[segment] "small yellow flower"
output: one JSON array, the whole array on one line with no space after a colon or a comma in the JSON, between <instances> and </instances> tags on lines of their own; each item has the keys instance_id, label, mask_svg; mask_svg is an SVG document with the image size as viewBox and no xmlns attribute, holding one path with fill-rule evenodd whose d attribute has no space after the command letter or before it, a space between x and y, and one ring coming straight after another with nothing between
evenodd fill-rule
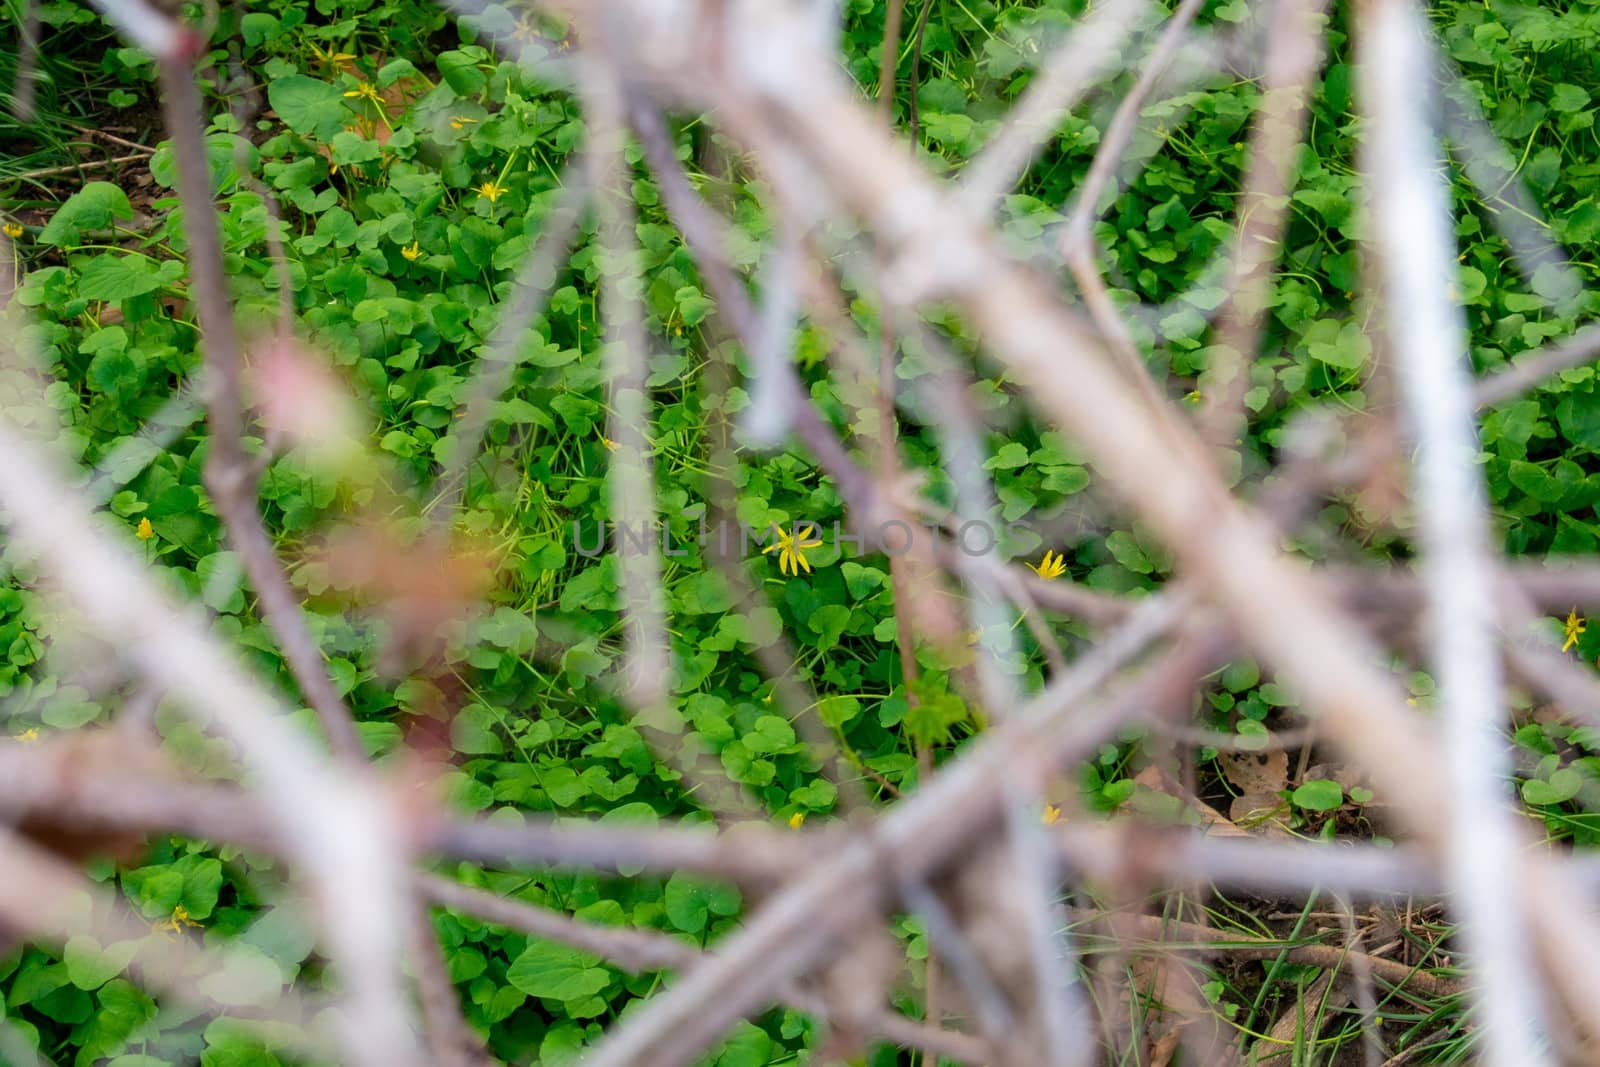
<instances>
[{"instance_id":1,"label":"small yellow flower","mask_svg":"<svg viewBox=\"0 0 1600 1067\"><path fill-rule=\"evenodd\" d=\"M529 44L540 42L544 38L538 27L535 16L528 14L519 16L515 27L512 32L513 38L518 41Z\"/></svg>"},{"instance_id":2,"label":"small yellow flower","mask_svg":"<svg viewBox=\"0 0 1600 1067\"><path fill-rule=\"evenodd\" d=\"M479 121L473 118L462 116L452 116L449 121L451 128L457 130L463 130L467 125L475 124Z\"/></svg>"},{"instance_id":3,"label":"small yellow flower","mask_svg":"<svg viewBox=\"0 0 1600 1067\"><path fill-rule=\"evenodd\" d=\"M1041 578L1049 580L1057 578L1066 572L1064 557L1047 549L1039 565L1027 564Z\"/></svg>"},{"instance_id":4,"label":"small yellow flower","mask_svg":"<svg viewBox=\"0 0 1600 1067\"><path fill-rule=\"evenodd\" d=\"M401 249L401 254L409 261L416 261L421 257L422 252L417 241L413 241L412 244Z\"/></svg>"},{"instance_id":5,"label":"small yellow flower","mask_svg":"<svg viewBox=\"0 0 1600 1067\"><path fill-rule=\"evenodd\" d=\"M307 42L314 54L323 62L332 65L353 60L357 57L352 54L343 52L325 51L313 42Z\"/></svg>"},{"instance_id":6,"label":"small yellow flower","mask_svg":"<svg viewBox=\"0 0 1600 1067\"><path fill-rule=\"evenodd\" d=\"M368 100L381 109L383 106L383 102L375 86L371 82L360 81L356 89L344 92L344 97Z\"/></svg>"},{"instance_id":7,"label":"small yellow flower","mask_svg":"<svg viewBox=\"0 0 1600 1067\"><path fill-rule=\"evenodd\" d=\"M1184 400L1191 404L1197 404L1201 402L1203 396L1200 390L1193 390L1185 395Z\"/></svg>"},{"instance_id":8,"label":"small yellow flower","mask_svg":"<svg viewBox=\"0 0 1600 1067\"><path fill-rule=\"evenodd\" d=\"M478 194L494 203L505 191L505 187L499 185L497 181L492 180L484 183L477 187Z\"/></svg>"},{"instance_id":9,"label":"small yellow flower","mask_svg":"<svg viewBox=\"0 0 1600 1067\"><path fill-rule=\"evenodd\" d=\"M600 441L603 447L608 451L614 452L618 447L618 443L602 435Z\"/></svg>"},{"instance_id":10,"label":"small yellow flower","mask_svg":"<svg viewBox=\"0 0 1600 1067\"><path fill-rule=\"evenodd\" d=\"M40 737L39 731L35 728L28 728L15 736L12 740L24 744L37 742Z\"/></svg>"},{"instance_id":11,"label":"small yellow flower","mask_svg":"<svg viewBox=\"0 0 1600 1067\"><path fill-rule=\"evenodd\" d=\"M793 829L799 829L803 825L805 818L805 813L802 811L797 811L788 818L788 826Z\"/></svg>"},{"instance_id":12,"label":"small yellow flower","mask_svg":"<svg viewBox=\"0 0 1600 1067\"><path fill-rule=\"evenodd\" d=\"M200 928L201 924L194 921L185 907L180 904L174 909L170 918L166 921L153 926L154 930L175 933L180 932L183 927Z\"/></svg>"},{"instance_id":13,"label":"small yellow flower","mask_svg":"<svg viewBox=\"0 0 1600 1067\"><path fill-rule=\"evenodd\" d=\"M798 575L802 569L809 574L813 568L804 555L804 550L819 547L824 543L815 536L816 529L813 523L804 523L788 531L777 529L774 543L762 549L764 555L775 550L779 552L780 574Z\"/></svg>"},{"instance_id":14,"label":"small yellow flower","mask_svg":"<svg viewBox=\"0 0 1600 1067\"><path fill-rule=\"evenodd\" d=\"M1586 624L1584 619L1580 617L1574 607L1565 621L1565 640L1561 650L1564 652L1569 650L1577 644L1580 635L1586 632Z\"/></svg>"},{"instance_id":15,"label":"small yellow flower","mask_svg":"<svg viewBox=\"0 0 1600 1067\"><path fill-rule=\"evenodd\" d=\"M9 221L0 226L0 229L7 237L13 240L20 238L23 234L24 230L22 226L15 222Z\"/></svg>"},{"instance_id":16,"label":"small yellow flower","mask_svg":"<svg viewBox=\"0 0 1600 1067\"><path fill-rule=\"evenodd\" d=\"M1045 825L1052 825L1061 820L1061 811L1059 807L1055 805L1046 805L1041 814L1041 823Z\"/></svg>"},{"instance_id":17,"label":"small yellow flower","mask_svg":"<svg viewBox=\"0 0 1600 1067\"><path fill-rule=\"evenodd\" d=\"M149 519L146 517L140 519L137 527L136 534L139 540L147 541L155 537L155 532Z\"/></svg>"}]
</instances>

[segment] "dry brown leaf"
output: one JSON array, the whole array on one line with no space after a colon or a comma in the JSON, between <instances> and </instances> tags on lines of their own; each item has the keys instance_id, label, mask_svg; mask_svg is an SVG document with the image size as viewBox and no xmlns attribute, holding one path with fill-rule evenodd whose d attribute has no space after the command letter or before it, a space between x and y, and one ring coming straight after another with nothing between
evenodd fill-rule
<instances>
[{"instance_id":1,"label":"dry brown leaf","mask_svg":"<svg viewBox=\"0 0 1600 1067\"><path fill-rule=\"evenodd\" d=\"M1179 799L1188 810L1198 814L1201 826L1206 832L1217 836L1240 837L1248 835L1219 811L1191 793L1158 766L1152 765L1145 768L1134 778L1134 782L1147 788Z\"/></svg>"},{"instance_id":2,"label":"dry brown leaf","mask_svg":"<svg viewBox=\"0 0 1600 1067\"><path fill-rule=\"evenodd\" d=\"M1288 754L1281 749L1267 752L1251 752L1223 753L1219 758L1225 777L1243 793L1275 793L1288 787Z\"/></svg>"},{"instance_id":3,"label":"dry brown leaf","mask_svg":"<svg viewBox=\"0 0 1600 1067\"><path fill-rule=\"evenodd\" d=\"M1330 1016L1349 1005L1351 997L1342 985L1330 992L1329 987L1334 977L1332 971L1324 974L1308 987L1287 1008L1264 1037L1256 1041L1251 1051L1251 1062L1266 1067L1273 1067L1290 1062L1296 1050L1304 1045Z\"/></svg>"},{"instance_id":4,"label":"dry brown leaf","mask_svg":"<svg viewBox=\"0 0 1600 1067\"><path fill-rule=\"evenodd\" d=\"M1235 798L1231 804L1229 814L1234 824L1249 834L1277 837L1292 836L1287 825L1288 805L1282 796L1274 792L1245 794Z\"/></svg>"}]
</instances>

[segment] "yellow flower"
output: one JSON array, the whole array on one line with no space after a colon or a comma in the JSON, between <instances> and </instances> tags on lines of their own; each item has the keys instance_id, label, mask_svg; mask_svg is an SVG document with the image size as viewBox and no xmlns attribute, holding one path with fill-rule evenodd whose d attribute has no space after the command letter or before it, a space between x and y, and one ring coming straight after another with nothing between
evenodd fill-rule
<instances>
[{"instance_id":1,"label":"yellow flower","mask_svg":"<svg viewBox=\"0 0 1600 1067\"><path fill-rule=\"evenodd\" d=\"M805 821L805 813L802 811L797 811L791 815L788 821L789 827L793 829L799 829Z\"/></svg>"},{"instance_id":2,"label":"yellow flower","mask_svg":"<svg viewBox=\"0 0 1600 1067\"><path fill-rule=\"evenodd\" d=\"M1061 811L1059 807L1055 805L1046 805L1041 814L1041 823L1045 825L1052 825L1058 822L1061 818Z\"/></svg>"},{"instance_id":3,"label":"yellow flower","mask_svg":"<svg viewBox=\"0 0 1600 1067\"><path fill-rule=\"evenodd\" d=\"M325 51L312 42L307 42L313 53L322 61L329 64L336 64L356 59L353 54L342 52Z\"/></svg>"},{"instance_id":4,"label":"yellow flower","mask_svg":"<svg viewBox=\"0 0 1600 1067\"><path fill-rule=\"evenodd\" d=\"M401 253L408 261L415 261L421 257L422 252L417 241L413 241L411 245L402 248Z\"/></svg>"},{"instance_id":5,"label":"yellow flower","mask_svg":"<svg viewBox=\"0 0 1600 1067\"><path fill-rule=\"evenodd\" d=\"M543 40L543 36L540 31L534 15L525 14L518 17L516 25L512 32L513 38L519 42L531 44Z\"/></svg>"},{"instance_id":6,"label":"yellow flower","mask_svg":"<svg viewBox=\"0 0 1600 1067\"><path fill-rule=\"evenodd\" d=\"M15 736L13 740L19 743L33 743L38 741L40 737L39 731L35 728L28 728Z\"/></svg>"},{"instance_id":7,"label":"yellow flower","mask_svg":"<svg viewBox=\"0 0 1600 1067\"><path fill-rule=\"evenodd\" d=\"M21 237L24 231L23 227L19 223L9 221L0 226L0 229L7 237L13 240Z\"/></svg>"},{"instance_id":8,"label":"yellow flower","mask_svg":"<svg viewBox=\"0 0 1600 1067\"><path fill-rule=\"evenodd\" d=\"M600 442L606 450L614 452L618 447L618 443L602 435L600 438Z\"/></svg>"},{"instance_id":9,"label":"yellow flower","mask_svg":"<svg viewBox=\"0 0 1600 1067\"><path fill-rule=\"evenodd\" d=\"M770 553L776 549L779 553L780 573L798 575L802 568L809 574L813 568L804 555L804 550L819 547L824 543L815 536L815 524L807 523L802 526L797 525L791 531L777 530L774 543L765 547L762 554Z\"/></svg>"},{"instance_id":10,"label":"yellow flower","mask_svg":"<svg viewBox=\"0 0 1600 1067\"><path fill-rule=\"evenodd\" d=\"M1580 636L1586 631L1586 624L1584 619L1580 617L1574 607L1565 621L1565 641L1562 647L1563 652L1567 651L1577 644Z\"/></svg>"},{"instance_id":11,"label":"yellow flower","mask_svg":"<svg viewBox=\"0 0 1600 1067\"><path fill-rule=\"evenodd\" d=\"M457 130L462 130L466 125L475 124L479 121L473 118L461 116L452 116L449 121L451 128Z\"/></svg>"},{"instance_id":12,"label":"yellow flower","mask_svg":"<svg viewBox=\"0 0 1600 1067\"><path fill-rule=\"evenodd\" d=\"M506 191L504 187L498 184L497 181L492 180L479 185L476 191L483 197L493 202L495 201Z\"/></svg>"},{"instance_id":13,"label":"yellow flower","mask_svg":"<svg viewBox=\"0 0 1600 1067\"><path fill-rule=\"evenodd\" d=\"M174 933L180 932L183 927L200 928L201 924L194 921L185 907L180 904L174 909L170 918L165 922L152 926L155 931L166 931Z\"/></svg>"},{"instance_id":14,"label":"yellow flower","mask_svg":"<svg viewBox=\"0 0 1600 1067\"><path fill-rule=\"evenodd\" d=\"M1199 404L1203 398L1202 393L1198 390L1194 390L1185 395L1184 400L1191 404Z\"/></svg>"},{"instance_id":15,"label":"yellow flower","mask_svg":"<svg viewBox=\"0 0 1600 1067\"><path fill-rule=\"evenodd\" d=\"M146 517L140 519L137 527L136 536L141 540L147 541L155 537L155 532L149 519Z\"/></svg>"},{"instance_id":16,"label":"yellow flower","mask_svg":"<svg viewBox=\"0 0 1600 1067\"><path fill-rule=\"evenodd\" d=\"M344 97L349 98L366 99L382 109L383 102L374 85L370 82L360 81L357 88L343 93Z\"/></svg>"},{"instance_id":17,"label":"yellow flower","mask_svg":"<svg viewBox=\"0 0 1600 1067\"><path fill-rule=\"evenodd\" d=\"M1043 579L1054 579L1064 574L1066 570L1063 556L1047 550L1039 565L1028 564L1029 568L1033 570Z\"/></svg>"}]
</instances>

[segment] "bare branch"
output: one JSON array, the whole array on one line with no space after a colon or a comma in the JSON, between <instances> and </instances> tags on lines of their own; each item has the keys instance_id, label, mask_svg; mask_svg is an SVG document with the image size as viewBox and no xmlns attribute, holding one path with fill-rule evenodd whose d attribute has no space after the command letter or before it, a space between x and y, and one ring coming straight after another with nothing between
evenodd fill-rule
<instances>
[{"instance_id":1,"label":"bare branch","mask_svg":"<svg viewBox=\"0 0 1600 1067\"><path fill-rule=\"evenodd\" d=\"M1365 13L1362 84L1372 128L1364 160L1376 222L1376 244L1391 346L1398 358L1407 412L1417 444L1416 481L1434 670L1441 686L1449 770L1448 867L1455 905L1462 911L1464 941L1482 979L1476 1003L1484 1018L1486 1063L1502 1065L1550 1062L1538 1049L1541 1024L1531 991L1537 987L1516 888L1516 837L1504 783L1510 770L1503 733L1502 684L1494 648L1496 628L1486 495L1480 479L1463 318L1447 294L1455 259L1447 189L1435 172L1432 132L1428 124L1431 76L1423 21L1407 0L1377 0Z\"/></svg>"},{"instance_id":2,"label":"bare branch","mask_svg":"<svg viewBox=\"0 0 1600 1067\"><path fill-rule=\"evenodd\" d=\"M1250 138L1251 152L1239 201L1237 232L1228 287L1230 297L1211 349L1211 359L1201 377L1201 423L1213 445L1230 451L1242 442L1247 412L1244 404L1264 318L1271 296L1273 266L1279 255L1311 85L1322 62L1327 0L1277 0L1266 50L1261 104Z\"/></svg>"},{"instance_id":3,"label":"bare branch","mask_svg":"<svg viewBox=\"0 0 1600 1067\"><path fill-rule=\"evenodd\" d=\"M1096 79L1119 63L1123 42L1142 24L1149 21L1153 10L1146 0L1117 0L1092 8L1091 13L1041 65L1040 71L1008 116L999 133L964 170L960 178L959 208L974 218L986 217L1026 170L1039 146L1053 135L1062 118Z\"/></svg>"},{"instance_id":4,"label":"bare branch","mask_svg":"<svg viewBox=\"0 0 1600 1067\"><path fill-rule=\"evenodd\" d=\"M194 56L206 43L187 28L144 0L91 0L92 4L133 43L161 61L181 60Z\"/></svg>"},{"instance_id":5,"label":"bare branch","mask_svg":"<svg viewBox=\"0 0 1600 1067\"><path fill-rule=\"evenodd\" d=\"M290 585L258 512L255 466L243 451L245 423L241 384L242 356L232 312L204 142L202 108L192 69L170 58L160 66L168 132L172 139L189 249L190 285L204 337L208 415L211 433L205 480L230 538L260 598L263 613L280 641L287 665L319 718L335 752L348 761L365 762L365 750L348 709L337 692L304 618L298 597Z\"/></svg>"}]
</instances>

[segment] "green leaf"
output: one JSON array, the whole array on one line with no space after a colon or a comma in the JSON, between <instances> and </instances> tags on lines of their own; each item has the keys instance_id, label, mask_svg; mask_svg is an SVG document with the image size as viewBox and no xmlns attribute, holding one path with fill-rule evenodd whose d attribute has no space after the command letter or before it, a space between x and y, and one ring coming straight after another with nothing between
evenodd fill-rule
<instances>
[{"instance_id":1,"label":"green leaf","mask_svg":"<svg viewBox=\"0 0 1600 1067\"><path fill-rule=\"evenodd\" d=\"M1324 779L1306 781L1292 792L1291 798L1294 804L1305 810L1324 812L1338 809L1343 802L1343 789L1337 781Z\"/></svg>"},{"instance_id":2,"label":"green leaf","mask_svg":"<svg viewBox=\"0 0 1600 1067\"><path fill-rule=\"evenodd\" d=\"M1600 451L1600 397L1590 392L1579 392L1573 391L1563 396L1556 410L1557 422L1564 436L1572 443L1593 451Z\"/></svg>"},{"instance_id":3,"label":"green leaf","mask_svg":"<svg viewBox=\"0 0 1600 1067\"><path fill-rule=\"evenodd\" d=\"M678 289L675 294L674 301L684 325L692 327L699 324L715 307L715 303L696 287L686 286Z\"/></svg>"},{"instance_id":4,"label":"green leaf","mask_svg":"<svg viewBox=\"0 0 1600 1067\"><path fill-rule=\"evenodd\" d=\"M380 159L382 153L379 145L355 132L343 131L333 135L330 145L330 154L333 162L341 166L364 163Z\"/></svg>"},{"instance_id":5,"label":"green leaf","mask_svg":"<svg viewBox=\"0 0 1600 1067\"><path fill-rule=\"evenodd\" d=\"M1019 468L1027 466L1029 462L1029 451L1026 446L1016 442L1008 442L999 449L995 456L985 461L984 468L990 470L1006 470Z\"/></svg>"},{"instance_id":6,"label":"green leaf","mask_svg":"<svg viewBox=\"0 0 1600 1067\"><path fill-rule=\"evenodd\" d=\"M78 244L83 231L107 229L118 219L131 219L134 213L127 195L116 185L102 180L88 183L59 207L38 237L41 243L62 247Z\"/></svg>"},{"instance_id":7,"label":"green leaf","mask_svg":"<svg viewBox=\"0 0 1600 1067\"><path fill-rule=\"evenodd\" d=\"M1563 768L1553 772L1547 780L1531 779L1524 782L1521 789L1523 800L1532 805L1554 805L1563 803L1575 797L1582 788L1583 780L1579 772L1571 768Z\"/></svg>"},{"instance_id":8,"label":"green leaf","mask_svg":"<svg viewBox=\"0 0 1600 1067\"><path fill-rule=\"evenodd\" d=\"M480 704L471 704L456 714L451 723L451 744L456 751L470 755L494 755L504 751L504 743L499 732L498 718L490 708Z\"/></svg>"},{"instance_id":9,"label":"green leaf","mask_svg":"<svg viewBox=\"0 0 1600 1067\"><path fill-rule=\"evenodd\" d=\"M1331 366L1347 370L1357 370L1364 364L1371 352L1371 343L1360 323L1352 322L1339 323L1335 320L1325 319L1314 324L1306 333L1307 351L1314 358Z\"/></svg>"},{"instance_id":10,"label":"green leaf","mask_svg":"<svg viewBox=\"0 0 1600 1067\"><path fill-rule=\"evenodd\" d=\"M327 140L339 132L350 114L340 88L304 75L291 75L269 81L267 90L270 106L290 129L298 133Z\"/></svg>"},{"instance_id":11,"label":"green leaf","mask_svg":"<svg viewBox=\"0 0 1600 1067\"><path fill-rule=\"evenodd\" d=\"M845 629L851 620L851 610L842 604L824 604L813 611L806 619L806 626L818 635L815 645L817 649L825 651L837 645Z\"/></svg>"},{"instance_id":12,"label":"green leaf","mask_svg":"<svg viewBox=\"0 0 1600 1067\"><path fill-rule=\"evenodd\" d=\"M748 1021L741 1020L721 1049L716 1060L716 1067L763 1067L772 1062L773 1042L766 1032Z\"/></svg>"},{"instance_id":13,"label":"green leaf","mask_svg":"<svg viewBox=\"0 0 1600 1067\"><path fill-rule=\"evenodd\" d=\"M1132 535L1125 531L1115 531L1108 535L1105 542L1108 549L1117 562L1129 570L1139 574L1150 574L1156 567Z\"/></svg>"},{"instance_id":14,"label":"green leaf","mask_svg":"<svg viewBox=\"0 0 1600 1067\"><path fill-rule=\"evenodd\" d=\"M91 938L79 935L69 939L65 946L63 956L69 978L73 985L85 990L95 990L122 972L138 949L139 943L134 940L123 941L103 949Z\"/></svg>"},{"instance_id":15,"label":"green leaf","mask_svg":"<svg viewBox=\"0 0 1600 1067\"><path fill-rule=\"evenodd\" d=\"M820 698L817 707L817 713L826 725L834 729L842 729L860 715L862 708L858 699L852 696L831 695Z\"/></svg>"},{"instance_id":16,"label":"green leaf","mask_svg":"<svg viewBox=\"0 0 1600 1067\"><path fill-rule=\"evenodd\" d=\"M665 911L668 919L676 929L689 933L699 933L704 930L712 914L725 916L735 914L739 909L740 897L736 889L714 883L705 882L679 872L669 879L665 891Z\"/></svg>"},{"instance_id":17,"label":"green leaf","mask_svg":"<svg viewBox=\"0 0 1600 1067\"><path fill-rule=\"evenodd\" d=\"M136 255L117 256L101 255L90 261L80 274L78 290L80 295L86 299L104 301L120 301L145 294L159 288L164 281L155 264L145 257Z\"/></svg>"},{"instance_id":18,"label":"green leaf","mask_svg":"<svg viewBox=\"0 0 1600 1067\"><path fill-rule=\"evenodd\" d=\"M597 958L572 948L549 941L533 940L511 964L506 973L506 981L524 994L550 1000L570 1001L592 996L605 989L610 982L610 972L600 965Z\"/></svg>"}]
</instances>

